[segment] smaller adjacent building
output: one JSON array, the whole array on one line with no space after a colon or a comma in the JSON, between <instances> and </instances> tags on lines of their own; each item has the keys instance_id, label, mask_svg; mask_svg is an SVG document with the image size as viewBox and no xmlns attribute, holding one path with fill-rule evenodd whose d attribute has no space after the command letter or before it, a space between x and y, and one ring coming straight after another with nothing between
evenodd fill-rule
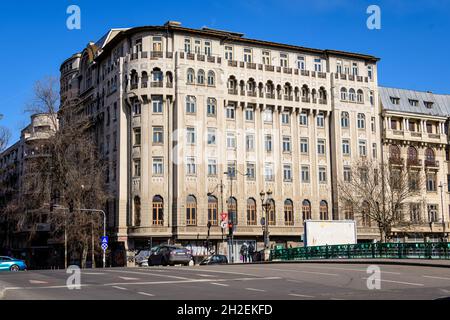
<instances>
[{"instance_id":1,"label":"smaller adjacent building","mask_svg":"<svg viewBox=\"0 0 450 320\"><path fill-rule=\"evenodd\" d=\"M50 248L48 245L48 239L50 228L45 215L41 216L38 225L28 225L25 223L23 227L19 229L11 221L8 214L11 204L15 201L21 201L17 197L22 194L29 171L30 164L33 160L47 155L46 141L58 130L58 119L54 116L47 114L35 114L31 116L31 122L21 132L20 140L12 145L0 154L0 212L5 213L0 215L0 254L13 254L22 257L27 260L29 266L38 265L46 266ZM29 233L32 227L38 233L30 240Z\"/></svg>"},{"instance_id":2,"label":"smaller adjacent building","mask_svg":"<svg viewBox=\"0 0 450 320\"><path fill-rule=\"evenodd\" d=\"M417 194L404 209L404 213L411 224L404 228L393 228L394 237L408 242L438 241L442 238L443 232L449 232L450 210L450 193L448 120L450 116L450 96L417 91L380 87L379 92L380 96L383 127L382 141L384 161L391 166L409 170L410 183L414 184L420 178L423 183L417 186Z\"/></svg>"}]
</instances>

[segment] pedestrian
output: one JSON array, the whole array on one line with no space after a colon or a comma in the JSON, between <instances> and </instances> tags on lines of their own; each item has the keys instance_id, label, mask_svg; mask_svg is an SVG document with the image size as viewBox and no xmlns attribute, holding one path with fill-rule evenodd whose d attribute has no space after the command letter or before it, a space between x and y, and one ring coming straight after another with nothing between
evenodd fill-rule
<instances>
[{"instance_id":1,"label":"pedestrian","mask_svg":"<svg viewBox=\"0 0 450 320\"><path fill-rule=\"evenodd\" d=\"M245 242L241 247L240 253L242 257L243 261L243 263L246 263L247 261L247 252L248 252L247 248L247 244Z\"/></svg>"},{"instance_id":2,"label":"pedestrian","mask_svg":"<svg viewBox=\"0 0 450 320\"><path fill-rule=\"evenodd\" d=\"M248 250L248 262L253 262L254 260L254 256L253 258L254 254L255 248L254 248L252 243L250 243Z\"/></svg>"}]
</instances>

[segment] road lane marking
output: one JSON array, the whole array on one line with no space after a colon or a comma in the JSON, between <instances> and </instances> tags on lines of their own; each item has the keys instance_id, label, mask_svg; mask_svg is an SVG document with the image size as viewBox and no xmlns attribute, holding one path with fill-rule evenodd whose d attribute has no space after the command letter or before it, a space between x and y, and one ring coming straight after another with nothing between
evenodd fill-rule
<instances>
[{"instance_id":1,"label":"road lane marking","mask_svg":"<svg viewBox=\"0 0 450 320\"><path fill-rule=\"evenodd\" d=\"M190 278L176 276L161 274L153 274L149 272L140 272L120 270L108 270L108 272L123 273L132 274L149 275L157 277L164 277L176 279L183 280L189 280Z\"/></svg>"},{"instance_id":2,"label":"road lane marking","mask_svg":"<svg viewBox=\"0 0 450 320\"><path fill-rule=\"evenodd\" d=\"M82 272L82 275L103 275L106 273L94 272Z\"/></svg>"},{"instance_id":3,"label":"road lane marking","mask_svg":"<svg viewBox=\"0 0 450 320\"><path fill-rule=\"evenodd\" d=\"M424 284L416 283L412 283L408 282L398 281L390 280L380 279L379 281L383 282L392 283L402 284L406 285L417 286L424 286ZM367 280L369 278L362 278L363 280Z\"/></svg>"},{"instance_id":4,"label":"road lane marking","mask_svg":"<svg viewBox=\"0 0 450 320\"><path fill-rule=\"evenodd\" d=\"M327 267L323 267L307 266L303 266L302 264L302 267L309 268L331 270L337 270L350 271L354 271L367 273L367 269L361 269L345 268ZM381 270L382 273L387 274L399 275L402 273L397 272L393 272Z\"/></svg>"},{"instance_id":5,"label":"road lane marking","mask_svg":"<svg viewBox=\"0 0 450 320\"><path fill-rule=\"evenodd\" d=\"M428 276L424 275L423 277L428 278L442 280L449 280L450 282L450 278L446 277L440 277L432 276Z\"/></svg>"},{"instance_id":6,"label":"road lane marking","mask_svg":"<svg viewBox=\"0 0 450 320\"><path fill-rule=\"evenodd\" d=\"M226 287L230 287L229 286L228 284L216 283L212 282L214 283L210 283L213 285Z\"/></svg>"},{"instance_id":7,"label":"road lane marking","mask_svg":"<svg viewBox=\"0 0 450 320\"><path fill-rule=\"evenodd\" d=\"M251 291L262 292L266 292L266 290L251 288L245 288L246 290Z\"/></svg>"},{"instance_id":8,"label":"road lane marking","mask_svg":"<svg viewBox=\"0 0 450 320\"><path fill-rule=\"evenodd\" d=\"M266 269L276 271L281 271L296 272L300 273L315 274L319 275L336 276L340 276L339 274L329 273L316 272L310 271L299 270L287 269L282 269L268 268L264 268Z\"/></svg>"},{"instance_id":9,"label":"road lane marking","mask_svg":"<svg viewBox=\"0 0 450 320\"><path fill-rule=\"evenodd\" d=\"M308 298L314 298L314 296L307 295L297 294L289 294L289 296L299 297Z\"/></svg>"},{"instance_id":10,"label":"road lane marking","mask_svg":"<svg viewBox=\"0 0 450 320\"><path fill-rule=\"evenodd\" d=\"M138 294L146 296L154 297L155 295L149 293L141 292L137 292Z\"/></svg>"},{"instance_id":11,"label":"road lane marking","mask_svg":"<svg viewBox=\"0 0 450 320\"><path fill-rule=\"evenodd\" d=\"M28 281L32 284L46 284L49 282L44 281L34 280L30 280Z\"/></svg>"},{"instance_id":12,"label":"road lane marking","mask_svg":"<svg viewBox=\"0 0 450 320\"><path fill-rule=\"evenodd\" d=\"M113 288L121 290L128 290L128 289L123 287L117 286L112 286Z\"/></svg>"},{"instance_id":13,"label":"road lane marking","mask_svg":"<svg viewBox=\"0 0 450 320\"><path fill-rule=\"evenodd\" d=\"M175 270L179 270L196 272L200 272L217 273L230 274L247 276L251 276L258 277L253 274L247 273L238 272L226 271L222 271L206 269L202 269L204 268L200 266L201 270L197 269L181 268L172 268Z\"/></svg>"},{"instance_id":14,"label":"road lane marking","mask_svg":"<svg viewBox=\"0 0 450 320\"><path fill-rule=\"evenodd\" d=\"M259 280L257 281L266 280L281 280L281 277L261 277L257 278L243 278L221 279L192 279L184 280L164 281L142 282L113 283L101 284L80 284L81 287L108 287L124 285L130 286L131 285L147 285L170 284L195 283L197 282L199 283L206 282L204 283L219 282L242 281L250 281ZM67 289L67 285L60 285L58 286L53 286L31 287L6 287L5 290L30 290L53 289Z\"/></svg>"},{"instance_id":15,"label":"road lane marking","mask_svg":"<svg viewBox=\"0 0 450 320\"><path fill-rule=\"evenodd\" d=\"M198 274L198 276L203 277L216 277L214 275L200 274Z\"/></svg>"},{"instance_id":16,"label":"road lane marking","mask_svg":"<svg viewBox=\"0 0 450 320\"><path fill-rule=\"evenodd\" d=\"M119 276L120 279L128 281L137 280L139 280L139 278L124 277Z\"/></svg>"}]
</instances>

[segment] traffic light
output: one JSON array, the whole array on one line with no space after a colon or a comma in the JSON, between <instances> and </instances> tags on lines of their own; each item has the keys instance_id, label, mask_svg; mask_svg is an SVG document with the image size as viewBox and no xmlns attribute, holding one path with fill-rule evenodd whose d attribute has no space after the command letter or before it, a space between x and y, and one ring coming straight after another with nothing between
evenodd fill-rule
<instances>
[{"instance_id":1,"label":"traffic light","mask_svg":"<svg viewBox=\"0 0 450 320\"><path fill-rule=\"evenodd\" d=\"M232 236L233 234L234 225L233 222L230 221L228 224L228 228L229 236Z\"/></svg>"}]
</instances>

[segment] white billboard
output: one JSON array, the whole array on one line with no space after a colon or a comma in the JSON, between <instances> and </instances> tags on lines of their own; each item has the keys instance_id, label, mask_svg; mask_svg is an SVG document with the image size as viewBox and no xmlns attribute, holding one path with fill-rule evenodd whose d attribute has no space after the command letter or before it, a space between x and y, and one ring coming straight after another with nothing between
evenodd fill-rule
<instances>
[{"instance_id":1,"label":"white billboard","mask_svg":"<svg viewBox=\"0 0 450 320\"><path fill-rule=\"evenodd\" d=\"M309 220L305 221L304 236L305 242L305 246L339 245L348 244L357 244L356 223L352 220L328 221L317 221Z\"/></svg>"}]
</instances>

